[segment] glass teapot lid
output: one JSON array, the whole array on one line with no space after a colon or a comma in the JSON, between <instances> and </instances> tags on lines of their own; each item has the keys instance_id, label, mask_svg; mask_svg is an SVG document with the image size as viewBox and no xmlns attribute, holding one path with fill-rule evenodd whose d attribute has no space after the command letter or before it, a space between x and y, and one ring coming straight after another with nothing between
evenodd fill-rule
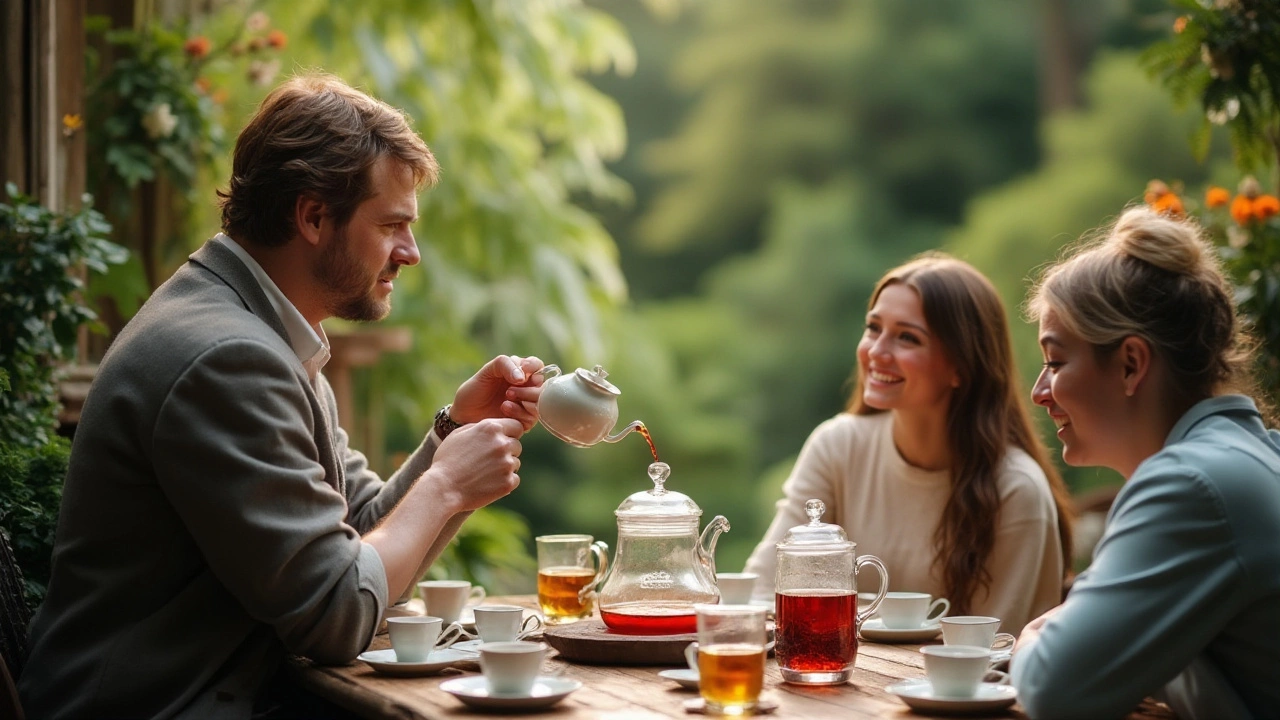
<instances>
[{"instance_id":1,"label":"glass teapot lid","mask_svg":"<svg viewBox=\"0 0 1280 720\"><path fill-rule=\"evenodd\" d=\"M651 519L656 522L686 519L698 519L702 513L701 508L688 496L678 492L667 490L664 485L670 473L670 466L662 462L654 462L648 466L648 475L655 485L652 489L634 493L621 503L614 514L620 519L645 521Z\"/></svg>"},{"instance_id":2,"label":"glass teapot lid","mask_svg":"<svg viewBox=\"0 0 1280 720\"><path fill-rule=\"evenodd\" d=\"M847 550L857 546L849 540L843 528L836 524L823 523L820 519L825 511L825 504L819 499L810 499L805 504L805 510L810 522L806 524L793 527L776 546L780 550L824 551L829 550Z\"/></svg>"}]
</instances>

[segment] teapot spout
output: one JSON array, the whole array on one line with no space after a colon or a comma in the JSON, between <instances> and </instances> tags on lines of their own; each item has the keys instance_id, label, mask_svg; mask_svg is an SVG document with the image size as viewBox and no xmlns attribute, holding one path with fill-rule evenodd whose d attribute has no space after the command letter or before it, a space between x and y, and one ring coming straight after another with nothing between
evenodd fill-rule
<instances>
[{"instance_id":1,"label":"teapot spout","mask_svg":"<svg viewBox=\"0 0 1280 720\"><path fill-rule=\"evenodd\" d=\"M636 430L644 427L643 423L638 420L632 422L626 426L618 433L604 437L601 441L608 443L615 443L632 432Z\"/></svg>"},{"instance_id":2,"label":"teapot spout","mask_svg":"<svg viewBox=\"0 0 1280 720\"><path fill-rule=\"evenodd\" d=\"M709 572L713 578L716 572L715 565L715 548L720 534L730 530L730 523L723 515L717 515L705 527L699 539L698 551L700 559Z\"/></svg>"}]
</instances>

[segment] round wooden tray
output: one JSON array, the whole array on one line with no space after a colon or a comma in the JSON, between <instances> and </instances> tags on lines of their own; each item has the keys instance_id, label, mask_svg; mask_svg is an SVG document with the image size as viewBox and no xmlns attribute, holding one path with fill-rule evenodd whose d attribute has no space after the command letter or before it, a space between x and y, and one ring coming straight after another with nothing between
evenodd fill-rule
<instances>
[{"instance_id":1,"label":"round wooden tray","mask_svg":"<svg viewBox=\"0 0 1280 720\"><path fill-rule=\"evenodd\" d=\"M601 620L593 618L566 625L549 625L544 628L543 641L556 650L562 659L588 664L638 666L654 665L675 666L688 666L683 652L689 644L697 640L696 633L664 635L626 635L611 631ZM772 655L774 624L771 620L766 626L769 640L768 650Z\"/></svg>"},{"instance_id":2,"label":"round wooden tray","mask_svg":"<svg viewBox=\"0 0 1280 720\"><path fill-rule=\"evenodd\" d=\"M559 652L560 657L572 661L590 664L639 666L644 665L673 665L683 666L687 664L684 654L685 648L697 639L696 633L665 635L628 635L612 632L601 620L592 618L565 625L545 626L543 633L544 642Z\"/></svg>"}]
</instances>

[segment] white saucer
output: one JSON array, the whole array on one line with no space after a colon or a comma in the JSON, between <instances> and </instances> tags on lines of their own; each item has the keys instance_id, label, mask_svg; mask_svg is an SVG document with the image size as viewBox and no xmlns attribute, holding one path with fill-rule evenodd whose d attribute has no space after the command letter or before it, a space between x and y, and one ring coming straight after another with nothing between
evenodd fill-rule
<instances>
[{"instance_id":1,"label":"white saucer","mask_svg":"<svg viewBox=\"0 0 1280 720\"><path fill-rule=\"evenodd\" d=\"M440 684L439 689L456 697L465 704L476 708L523 709L534 709L546 707L554 704L583 685L579 680L548 676L541 676L535 682L529 695L515 696L490 695L488 679L483 676L469 676L448 680Z\"/></svg>"},{"instance_id":2,"label":"white saucer","mask_svg":"<svg viewBox=\"0 0 1280 720\"><path fill-rule=\"evenodd\" d=\"M1016 689L1009 685L983 682L974 697L968 698L942 697L935 695L931 684L925 677L899 681L886 687L885 691L897 696L914 710L937 713L971 713L996 711L1013 705L1016 701Z\"/></svg>"},{"instance_id":3,"label":"white saucer","mask_svg":"<svg viewBox=\"0 0 1280 720\"><path fill-rule=\"evenodd\" d=\"M367 663L376 671L387 675L407 677L437 673L455 664L466 661L477 662L479 657L476 652L459 651L451 648L435 651L429 654L426 660L418 662L398 662L394 649L388 649L368 651L360 654L357 659Z\"/></svg>"},{"instance_id":4,"label":"white saucer","mask_svg":"<svg viewBox=\"0 0 1280 720\"><path fill-rule=\"evenodd\" d=\"M941 626L935 621L919 628L907 629L894 629L886 628L881 618L873 618L864 622L860 629L859 634L866 640L883 643L913 643L926 642L935 638L941 633Z\"/></svg>"},{"instance_id":5,"label":"white saucer","mask_svg":"<svg viewBox=\"0 0 1280 720\"><path fill-rule=\"evenodd\" d=\"M698 689L700 680L699 672L688 668L683 668L679 669L674 669L664 670L658 673L659 677L674 681L682 687L688 689Z\"/></svg>"}]
</instances>

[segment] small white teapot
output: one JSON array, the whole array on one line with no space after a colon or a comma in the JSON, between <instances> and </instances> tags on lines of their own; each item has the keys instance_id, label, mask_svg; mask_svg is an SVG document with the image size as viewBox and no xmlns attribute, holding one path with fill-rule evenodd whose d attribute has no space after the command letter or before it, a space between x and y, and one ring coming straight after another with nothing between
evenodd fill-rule
<instances>
[{"instance_id":1,"label":"small white teapot","mask_svg":"<svg viewBox=\"0 0 1280 720\"><path fill-rule=\"evenodd\" d=\"M553 364L539 370L546 378L537 404L540 422L551 434L568 443L580 447L589 447L601 441L615 443L634 430L643 426L640 421L634 421L614 435L609 435L618 418L617 397L621 391L605 379L608 373L599 364L591 371L579 368L571 375L562 375L559 367Z\"/></svg>"}]
</instances>

